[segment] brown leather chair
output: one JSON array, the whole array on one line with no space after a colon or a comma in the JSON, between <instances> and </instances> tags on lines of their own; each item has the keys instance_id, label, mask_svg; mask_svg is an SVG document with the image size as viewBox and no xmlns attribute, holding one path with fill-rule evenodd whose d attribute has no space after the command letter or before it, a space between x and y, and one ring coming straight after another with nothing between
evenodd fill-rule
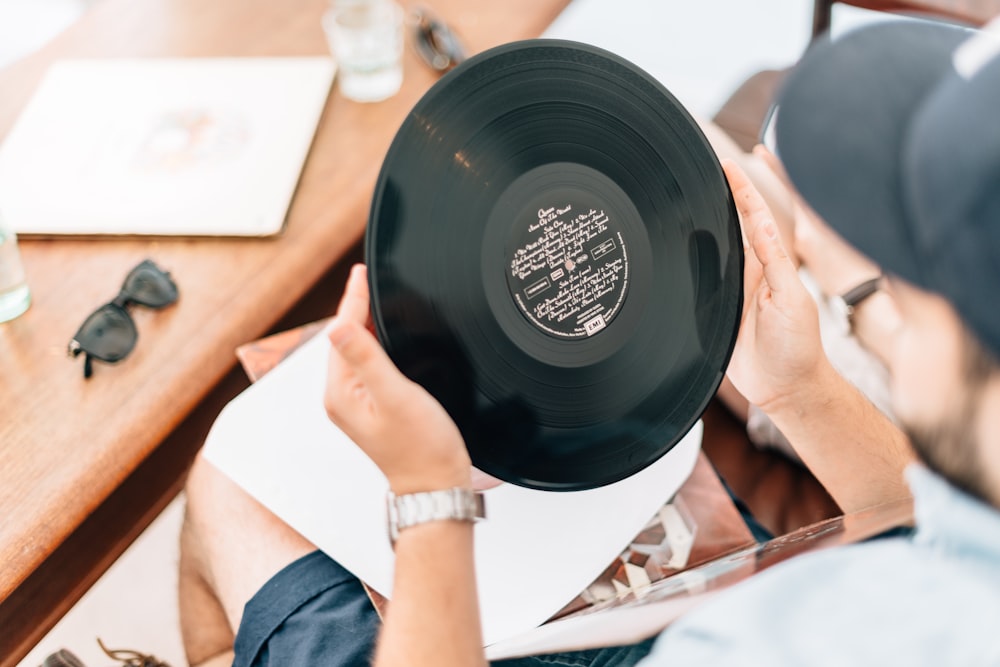
<instances>
[{"instance_id":1,"label":"brown leather chair","mask_svg":"<svg viewBox=\"0 0 1000 667\"><path fill-rule=\"evenodd\" d=\"M832 6L839 1L861 8L955 21L975 26L981 26L1000 13L1000 3L996 0L921 0L917 1L871 0L815 0L813 19L813 38L828 30L831 24Z\"/></svg>"},{"instance_id":2,"label":"brown leather chair","mask_svg":"<svg viewBox=\"0 0 1000 667\"><path fill-rule=\"evenodd\" d=\"M715 400L703 416L704 428L703 451L720 476L728 485L736 497L743 502L762 526L775 535L783 535L797 529L840 514L841 510L822 486L807 469L775 450L759 450L748 440L744 423L729 412L720 401Z\"/></svg>"}]
</instances>

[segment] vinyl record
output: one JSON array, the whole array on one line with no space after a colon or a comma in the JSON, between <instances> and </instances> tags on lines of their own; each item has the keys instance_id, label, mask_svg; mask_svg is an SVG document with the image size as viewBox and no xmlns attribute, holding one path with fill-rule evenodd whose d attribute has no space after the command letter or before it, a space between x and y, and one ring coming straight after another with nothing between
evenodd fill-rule
<instances>
[{"instance_id":1,"label":"vinyl record","mask_svg":"<svg viewBox=\"0 0 1000 667\"><path fill-rule=\"evenodd\" d=\"M735 341L742 304L742 244L734 203L717 158L690 116L664 87L635 65L596 47L564 41L532 40L500 46L470 59L440 80L410 112L392 143L378 179L367 231L365 248L377 335L396 365L435 396L459 425L475 466L508 482L548 490L579 490L615 482L642 469L670 450L699 418L721 381Z\"/></svg>"}]
</instances>

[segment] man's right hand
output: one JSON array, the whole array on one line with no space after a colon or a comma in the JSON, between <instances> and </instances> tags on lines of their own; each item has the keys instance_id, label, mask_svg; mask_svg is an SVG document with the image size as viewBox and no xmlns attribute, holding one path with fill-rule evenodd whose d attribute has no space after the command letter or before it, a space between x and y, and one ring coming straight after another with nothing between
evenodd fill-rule
<instances>
[{"instance_id":1,"label":"man's right hand","mask_svg":"<svg viewBox=\"0 0 1000 667\"><path fill-rule=\"evenodd\" d=\"M364 265L356 265L352 271L336 316L327 329L331 344L325 403L328 415L373 461L383 471L396 495L450 488L471 486L471 465L463 440L456 426L444 409L425 389L407 378L397 369L366 325L369 315L369 293Z\"/></svg>"}]
</instances>

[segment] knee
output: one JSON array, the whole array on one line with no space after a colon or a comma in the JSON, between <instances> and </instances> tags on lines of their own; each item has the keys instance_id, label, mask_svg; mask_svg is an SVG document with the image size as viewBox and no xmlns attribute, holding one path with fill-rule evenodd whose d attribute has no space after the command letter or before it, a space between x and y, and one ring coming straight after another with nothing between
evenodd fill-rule
<instances>
[{"instance_id":1,"label":"knee","mask_svg":"<svg viewBox=\"0 0 1000 667\"><path fill-rule=\"evenodd\" d=\"M200 513L204 495L203 488L206 483L204 469L207 464L199 452L189 472L184 487L185 505L180 534L180 559L181 569L200 569L199 565L202 560L201 540L197 526L198 522L195 517Z\"/></svg>"},{"instance_id":2,"label":"knee","mask_svg":"<svg viewBox=\"0 0 1000 667\"><path fill-rule=\"evenodd\" d=\"M210 542L219 529L218 523L225 521L225 498L230 492L231 481L209 462L199 452L190 469L184 486L185 506L180 536L181 555L186 557L188 563L200 569L204 568L207 553L211 551Z\"/></svg>"},{"instance_id":3,"label":"knee","mask_svg":"<svg viewBox=\"0 0 1000 667\"><path fill-rule=\"evenodd\" d=\"M212 530L214 525L225 520L225 515L232 512L232 506L236 505L239 498L234 498L242 495L242 490L220 471L199 452L196 457L188 473L184 488L186 503L183 530L190 535L206 537L205 533Z\"/></svg>"},{"instance_id":4,"label":"knee","mask_svg":"<svg viewBox=\"0 0 1000 667\"><path fill-rule=\"evenodd\" d=\"M190 469L185 483L184 490L187 501L187 506L189 513L193 508L198 511L204 503L205 497L210 494L214 476L220 474L204 457L200 451L196 456Z\"/></svg>"},{"instance_id":5,"label":"knee","mask_svg":"<svg viewBox=\"0 0 1000 667\"><path fill-rule=\"evenodd\" d=\"M185 507L181 533L182 548L196 537L196 517L202 514L206 496L209 492L207 487L210 483L210 471L206 470L209 465L199 452L190 469L184 485Z\"/></svg>"},{"instance_id":6,"label":"knee","mask_svg":"<svg viewBox=\"0 0 1000 667\"><path fill-rule=\"evenodd\" d=\"M307 543L298 534L240 486L199 454L196 458L189 473L185 487L187 502L184 523L184 535L199 543L210 558L217 552L230 552L239 545L259 545L264 542L269 548L276 543Z\"/></svg>"},{"instance_id":7,"label":"knee","mask_svg":"<svg viewBox=\"0 0 1000 667\"><path fill-rule=\"evenodd\" d=\"M238 628L244 605L273 575L291 562L312 551L316 548L297 533L210 462L199 454L192 465L185 485L186 505L181 535L182 562L181 570L184 575L197 575L213 592L220 602L233 628Z\"/></svg>"}]
</instances>

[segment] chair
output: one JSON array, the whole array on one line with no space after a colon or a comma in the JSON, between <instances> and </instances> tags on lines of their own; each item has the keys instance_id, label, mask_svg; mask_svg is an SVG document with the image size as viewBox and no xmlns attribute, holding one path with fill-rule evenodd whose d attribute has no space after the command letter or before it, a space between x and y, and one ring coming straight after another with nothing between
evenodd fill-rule
<instances>
[{"instance_id":1,"label":"chair","mask_svg":"<svg viewBox=\"0 0 1000 667\"><path fill-rule=\"evenodd\" d=\"M981 26L1000 13L1000 0L916 0L912 1L882 0L814 0L812 39L830 30L833 6L837 2L865 9L958 22L974 26ZM749 151L758 141L759 133L767 112L787 70L777 70L764 70L753 75L737 88L713 119L721 127L745 150Z\"/></svg>"}]
</instances>

